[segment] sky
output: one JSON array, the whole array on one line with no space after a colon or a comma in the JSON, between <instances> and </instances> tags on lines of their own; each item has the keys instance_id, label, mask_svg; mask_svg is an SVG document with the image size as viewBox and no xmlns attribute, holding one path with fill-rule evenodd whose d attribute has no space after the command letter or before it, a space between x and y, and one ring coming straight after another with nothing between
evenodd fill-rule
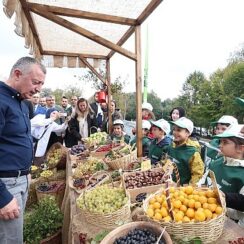
<instances>
[{"instance_id":1,"label":"sky","mask_svg":"<svg viewBox=\"0 0 244 244\"><path fill-rule=\"evenodd\" d=\"M244 33L243 29L244 17L243 13L244 5L244 0L164 0L142 25L142 71L144 67L146 36L146 29L148 28L149 63L148 88L149 91L155 91L161 100L170 99L179 96L183 85L190 73L197 71L201 71L207 77L219 68L223 68L227 65L230 54L240 47L244 40ZM1 10L0 13L0 26L1 34L0 57L0 78L3 79L7 77L14 62L21 56L29 55L29 51L24 46L24 38L17 36L14 32L14 19L8 19ZM84 91L82 95L87 98L92 95L94 91L89 84L83 84L78 81L77 77L85 72L77 69L59 68L48 68L48 71L44 87L55 88L64 88L70 84L77 85ZM111 78L112 82L119 76L126 81L126 85L125 92L135 92L135 65L133 61L119 54L115 54L111 60ZM134 38L132 37L125 43L124 47L133 50Z\"/></svg>"}]
</instances>

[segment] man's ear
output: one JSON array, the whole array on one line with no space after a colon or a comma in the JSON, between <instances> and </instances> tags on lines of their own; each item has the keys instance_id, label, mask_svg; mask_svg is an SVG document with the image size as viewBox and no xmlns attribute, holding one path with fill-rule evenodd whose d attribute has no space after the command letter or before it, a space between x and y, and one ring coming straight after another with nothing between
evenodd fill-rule
<instances>
[{"instance_id":1,"label":"man's ear","mask_svg":"<svg viewBox=\"0 0 244 244\"><path fill-rule=\"evenodd\" d=\"M17 81L19 78L22 74L22 73L19 69L15 69L14 72L13 72L16 79Z\"/></svg>"}]
</instances>

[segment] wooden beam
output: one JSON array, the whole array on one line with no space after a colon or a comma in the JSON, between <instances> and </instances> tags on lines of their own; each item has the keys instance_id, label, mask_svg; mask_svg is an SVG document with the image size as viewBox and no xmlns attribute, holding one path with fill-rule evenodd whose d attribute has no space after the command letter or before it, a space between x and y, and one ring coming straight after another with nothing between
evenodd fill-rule
<instances>
[{"instance_id":1,"label":"wooden beam","mask_svg":"<svg viewBox=\"0 0 244 244\"><path fill-rule=\"evenodd\" d=\"M72 17L86 19L98 21L107 22L116 24L127 25L135 25L137 24L136 19L128 18L117 16L104 14L91 12L74 9L58 7L56 6L45 5L41 5L36 3L28 3L29 7L33 8L41 6L47 10L45 11L51 12L54 14L62 16Z\"/></svg>"},{"instance_id":2,"label":"wooden beam","mask_svg":"<svg viewBox=\"0 0 244 244\"><path fill-rule=\"evenodd\" d=\"M106 80L102 77L102 75L98 73L94 67L83 57L80 55L79 56L80 60L95 74L98 78L99 79L105 84L106 84Z\"/></svg>"},{"instance_id":3,"label":"wooden beam","mask_svg":"<svg viewBox=\"0 0 244 244\"><path fill-rule=\"evenodd\" d=\"M57 51L53 51L43 50L43 55L47 55L60 56L75 57L79 57L79 55L82 55L82 57L86 58L101 59L105 59L103 60L107 59L107 57L102 55L85 54L77 53L69 53Z\"/></svg>"},{"instance_id":4,"label":"wooden beam","mask_svg":"<svg viewBox=\"0 0 244 244\"><path fill-rule=\"evenodd\" d=\"M148 5L137 19L137 23L139 24L142 24L146 19L158 6L163 0L152 0Z\"/></svg>"},{"instance_id":5,"label":"wooden beam","mask_svg":"<svg viewBox=\"0 0 244 244\"><path fill-rule=\"evenodd\" d=\"M136 136L137 154L139 158L143 156L142 147L142 83L141 56L141 26L139 25L140 26L136 26L135 33L135 48L137 57L137 61L135 62L136 76L136 109L137 107L136 114Z\"/></svg>"},{"instance_id":6,"label":"wooden beam","mask_svg":"<svg viewBox=\"0 0 244 244\"><path fill-rule=\"evenodd\" d=\"M34 38L36 42L38 47L41 54L43 54L43 49L35 26L32 18L29 11L28 5L26 1L27 0L20 0L20 3L22 7L24 13L28 21L28 23L32 32Z\"/></svg>"},{"instance_id":7,"label":"wooden beam","mask_svg":"<svg viewBox=\"0 0 244 244\"><path fill-rule=\"evenodd\" d=\"M111 91L111 85L110 68L110 61L109 58L106 62L106 67L107 81L108 97L108 126L109 124L108 129L109 134L113 133L112 132L112 115L110 110L111 106L111 100L112 96Z\"/></svg>"},{"instance_id":8,"label":"wooden beam","mask_svg":"<svg viewBox=\"0 0 244 244\"><path fill-rule=\"evenodd\" d=\"M135 31L135 27L133 26L131 27L127 30L127 31L117 43L117 45L122 46L134 32ZM113 50L108 54L107 58L110 59L115 53L115 51Z\"/></svg>"},{"instance_id":9,"label":"wooden beam","mask_svg":"<svg viewBox=\"0 0 244 244\"><path fill-rule=\"evenodd\" d=\"M102 45L119 53L133 60L136 60L136 55L133 53L115 44L110 41L95 34L69 21L51 13L46 11L46 9L41 6L37 6L39 7L31 7L31 11L58 24L74 32L86 37L87 38Z\"/></svg>"}]
</instances>

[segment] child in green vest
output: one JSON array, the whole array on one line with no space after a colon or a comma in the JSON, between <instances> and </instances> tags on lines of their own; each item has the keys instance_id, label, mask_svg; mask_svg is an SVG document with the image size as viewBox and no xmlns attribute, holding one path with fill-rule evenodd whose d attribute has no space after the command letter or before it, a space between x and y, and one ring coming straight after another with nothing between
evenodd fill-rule
<instances>
[{"instance_id":1,"label":"child in green vest","mask_svg":"<svg viewBox=\"0 0 244 244\"><path fill-rule=\"evenodd\" d=\"M210 123L215 127L215 135L218 135L224 132L229 126L234 124L238 124L238 123L237 119L232 116L227 115L223 115L218 121ZM207 148L207 156L212 160L214 160L222 156L218 154L218 151L210 148ZM219 138L215 138L210 141L210 145L216 148L219 148L219 144L220 142Z\"/></svg>"},{"instance_id":2,"label":"child in green vest","mask_svg":"<svg viewBox=\"0 0 244 244\"><path fill-rule=\"evenodd\" d=\"M216 180L220 188L226 195L227 202L227 207L231 207L231 209L228 209L228 216L234 219L239 221L238 223L244 228L244 212L238 211L233 209L239 209L236 207L236 199L240 198L239 194L244 195L244 124L236 125L234 124L222 133L214 137L220 139L220 150L224 156L210 163L209 168L211 170L215 173ZM243 201L241 205L244 205Z\"/></svg>"},{"instance_id":3,"label":"child in green vest","mask_svg":"<svg viewBox=\"0 0 244 244\"><path fill-rule=\"evenodd\" d=\"M145 120L142 120L142 143L143 157L147 157L149 152L149 147L151 143L151 139L148 136L148 135L150 132L151 125L149 121ZM136 144L136 136L130 141L130 145Z\"/></svg>"},{"instance_id":4,"label":"child in green vest","mask_svg":"<svg viewBox=\"0 0 244 244\"><path fill-rule=\"evenodd\" d=\"M151 164L155 164L162 159L163 154L167 152L167 149L170 144L172 140L168 135L170 131L170 125L166 120L162 119L161 119L157 121L151 121L152 126L151 130L153 135L154 135L154 139L153 139L149 148L149 152L148 156L151 160Z\"/></svg>"},{"instance_id":5,"label":"child in green vest","mask_svg":"<svg viewBox=\"0 0 244 244\"><path fill-rule=\"evenodd\" d=\"M122 120L118 119L113 122L113 131L111 135L110 134L110 138L112 141L117 143L124 142L127 144L129 144L130 138L130 136L126 134L123 130L124 128L124 124Z\"/></svg>"},{"instance_id":6,"label":"child in green vest","mask_svg":"<svg viewBox=\"0 0 244 244\"><path fill-rule=\"evenodd\" d=\"M172 157L176 164L179 172L180 178L180 183L181 185L190 183L195 184L202 178L204 171L204 164L201 158L201 156L195 143L190 140L189 138L193 130L194 126L192 121L185 117L182 117L177 120L169 123L173 123L173 142L168 149L168 153L170 157Z\"/></svg>"}]
</instances>

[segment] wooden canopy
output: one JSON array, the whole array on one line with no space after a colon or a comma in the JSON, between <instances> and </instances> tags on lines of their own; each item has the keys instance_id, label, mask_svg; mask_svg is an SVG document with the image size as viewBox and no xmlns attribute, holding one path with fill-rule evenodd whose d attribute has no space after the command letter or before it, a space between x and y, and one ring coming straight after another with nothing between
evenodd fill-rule
<instances>
[{"instance_id":1,"label":"wooden canopy","mask_svg":"<svg viewBox=\"0 0 244 244\"><path fill-rule=\"evenodd\" d=\"M142 156L141 133L141 104L142 98L141 91L142 87L141 66L141 41L140 26L149 15L155 10L162 0L3 0L4 10L5 14L10 18L15 14L16 33L25 38L25 45L36 58L42 59L45 65L51 67L87 67L93 71L101 81L107 84L110 99L110 58L117 52L135 61L136 75L137 130L137 136L138 156ZM121 47L134 32L135 34L135 49L132 51ZM107 73L105 78L100 75L95 69L101 61L106 61Z\"/></svg>"}]
</instances>

